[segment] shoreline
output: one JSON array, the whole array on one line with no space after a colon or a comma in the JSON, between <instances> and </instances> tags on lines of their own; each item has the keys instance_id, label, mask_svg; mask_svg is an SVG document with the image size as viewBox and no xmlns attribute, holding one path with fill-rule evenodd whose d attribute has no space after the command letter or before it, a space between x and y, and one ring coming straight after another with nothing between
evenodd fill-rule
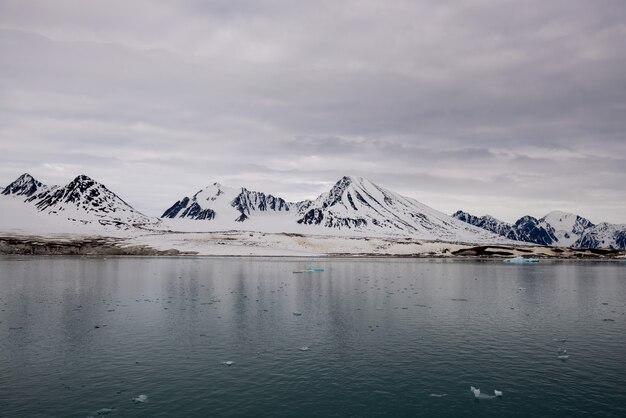
<instances>
[{"instance_id":1,"label":"shoreline","mask_svg":"<svg viewBox=\"0 0 626 418\"><path fill-rule=\"evenodd\" d=\"M69 256L117 256L180 257L301 258L352 258L356 259L371 258L381 259L396 258L406 259L471 260L501 260L518 256L523 256L547 260L626 261L626 250L594 249L579 249L523 245L481 244L451 243L435 241L408 240L404 238L374 237L354 238L318 236L307 236L288 234L246 233L233 233L227 238L224 233L204 233L190 241L175 235L162 240L155 240L155 235L127 237L85 236L48 236L8 234L0 236L0 255ZM294 248L293 238L298 240L298 248Z\"/></svg>"}]
</instances>

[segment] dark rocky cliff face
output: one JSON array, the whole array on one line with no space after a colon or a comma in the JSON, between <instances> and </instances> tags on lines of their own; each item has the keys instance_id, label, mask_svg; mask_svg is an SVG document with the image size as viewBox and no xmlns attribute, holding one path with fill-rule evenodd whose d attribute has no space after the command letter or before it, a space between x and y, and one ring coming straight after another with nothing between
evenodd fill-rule
<instances>
[{"instance_id":1,"label":"dark rocky cliff face","mask_svg":"<svg viewBox=\"0 0 626 418\"><path fill-rule=\"evenodd\" d=\"M473 225L490 231L514 240L549 246L559 245L559 241L554 227L546 221L546 217L539 219L529 216L522 217L512 225L506 223L489 216L478 217L462 211L458 211L452 216ZM572 231L563 233L564 238L570 238L570 233L581 236L572 246L573 248L590 249L606 248L611 249L626 249L626 229L623 225L601 224L596 225L583 217L571 214L567 216L575 216L574 225Z\"/></svg>"},{"instance_id":2,"label":"dark rocky cliff face","mask_svg":"<svg viewBox=\"0 0 626 418\"><path fill-rule=\"evenodd\" d=\"M2 190L1 194L6 195L17 195L29 197L33 195L43 187L43 184L35 179L28 173L24 173L14 181Z\"/></svg>"},{"instance_id":3,"label":"dark rocky cliff face","mask_svg":"<svg viewBox=\"0 0 626 418\"><path fill-rule=\"evenodd\" d=\"M101 225L112 225L122 228L127 228L136 224L155 223L156 219L148 217L135 210L105 186L85 175L79 175L64 187L57 186L47 187L28 174L24 174L4 189L2 194L19 196L25 198L24 202L33 205L37 210L51 214L67 213L67 219L87 224L95 222Z\"/></svg>"}]
</instances>

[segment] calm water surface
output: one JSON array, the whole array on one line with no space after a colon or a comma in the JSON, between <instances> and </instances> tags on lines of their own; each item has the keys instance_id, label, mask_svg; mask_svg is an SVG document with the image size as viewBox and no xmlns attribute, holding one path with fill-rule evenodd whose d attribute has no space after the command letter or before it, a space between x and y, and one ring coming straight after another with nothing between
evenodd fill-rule
<instances>
[{"instance_id":1,"label":"calm water surface","mask_svg":"<svg viewBox=\"0 0 626 418\"><path fill-rule=\"evenodd\" d=\"M108 412L111 417L196 417L219 416L273 417L505 417L626 416L626 263L544 262L534 265L509 265L499 262L386 259L340 259L316 260L326 271L293 275L311 261L294 259L0 257L0 417L86 417ZM492 396L494 388L505 393L499 398L474 400L470 385ZM148 395L145 404L130 401L141 394ZM569 359L558 359L565 349Z\"/></svg>"}]
</instances>

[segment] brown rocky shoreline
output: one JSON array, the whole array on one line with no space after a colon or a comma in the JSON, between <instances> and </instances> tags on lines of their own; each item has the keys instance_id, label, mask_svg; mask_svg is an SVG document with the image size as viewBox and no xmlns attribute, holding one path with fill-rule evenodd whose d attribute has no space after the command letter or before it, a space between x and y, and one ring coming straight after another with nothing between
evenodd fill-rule
<instances>
[{"instance_id":1,"label":"brown rocky shoreline","mask_svg":"<svg viewBox=\"0 0 626 418\"><path fill-rule=\"evenodd\" d=\"M70 255L111 256L183 256L198 255L197 251L182 251L174 248L168 249L156 249L146 244L133 242L123 238L96 236L80 237L0 236L0 255ZM424 250L419 252L396 253L362 252L346 252L329 249L324 256L347 257L390 257L413 258L467 258L494 259L522 256L545 259L577 259L610 260L626 259L626 251L622 250L602 249L581 249L535 246L475 245L454 243L447 249L443 243L439 243L440 247L435 251ZM420 243L413 242L416 248L422 247ZM217 255L246 255L244 254L222 254ZM408 243L401 240L399 243Z\"/></svg>"}]
</instances>

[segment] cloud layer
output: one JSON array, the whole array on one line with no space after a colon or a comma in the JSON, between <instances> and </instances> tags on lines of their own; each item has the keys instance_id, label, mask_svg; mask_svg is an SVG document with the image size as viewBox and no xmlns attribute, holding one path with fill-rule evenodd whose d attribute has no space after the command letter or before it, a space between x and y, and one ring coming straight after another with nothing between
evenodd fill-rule
<instances>
[{"instance_id":1,"label":"cloud layer","mask_svg":"<svg viewBox=\"0 0 626 418\"><path fill-rule=\"evenodd\" d=\"M292 201L316 196L344 174L359 175L449 213L461 209L511 220L524 214L540 216L553 209L577 212L597 221L625 223L626 191L626 11L622 1L455 1L377 1L371 0L299 2L274 0L256 1L103 1L1 1L0 9L0 183L7 183L26 170L47 183L63 183L83 172L103 182L140 210L157 215L170 203L214 181L277 193Z\"/></svg>"}]
</instances>

